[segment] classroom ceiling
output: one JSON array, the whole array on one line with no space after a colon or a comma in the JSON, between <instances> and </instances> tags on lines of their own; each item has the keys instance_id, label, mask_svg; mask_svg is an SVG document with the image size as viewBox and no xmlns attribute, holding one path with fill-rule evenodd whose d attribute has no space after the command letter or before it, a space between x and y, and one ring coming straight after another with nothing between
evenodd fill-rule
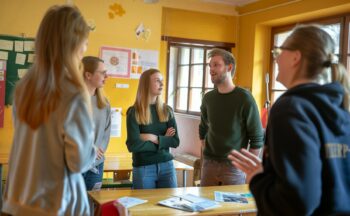
<instances>
[{"instance_id":1,"label":"classroom ceiling","mask_svg":"<svg viewBox=\"0 0 350 216\"><path fill-rule=\"evenodd\" d=\"M242 6L252 3L259 1L257 0L201 0L204 2L208 2L220 4L223 4L235 6Z\"/></svg>"}]
</instances>

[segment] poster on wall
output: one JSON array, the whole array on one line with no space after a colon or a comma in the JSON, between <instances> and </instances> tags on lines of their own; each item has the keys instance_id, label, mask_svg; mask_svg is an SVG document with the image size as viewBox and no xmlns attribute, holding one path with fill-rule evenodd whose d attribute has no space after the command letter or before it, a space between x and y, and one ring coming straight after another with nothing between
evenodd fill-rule
<instances>
[{"instance_id":1,"label":"poster on wall","mask_svg":"<svg viewBox=\"0 0 350 216\"><path fill-rule=\"evenodd\" d=\"M102 46L100 50L100 58L104 60L108 76L118 78L122 78L139 79L143 71L152 68L158 68L158 50L148 50L128 48L122 48Z\"/></svg>"},{"instance_id":2,"label":"poster on wall","mask_svg":"<svg viewBox=\"0 0 350 216\"><path fill-rule=\"evenodd\" d=\"M110 137L121 137L121 126L122 116L121 111L122 113L122 108L118 107L118 108L113 107L112 109L111 107L111 130Z\"/></svg>"},{"instance_id":3,"label":"poster on wall","mask_svg":"<svg viewBox=\"0 0 350 216\"><path fill-rule=\"evenodd\" d=\"M131 69L130 78L133 79L139 79L143 71L147 70L151 68L158 68L158 51L154 50L153 50L152 50L132 49Z\"/></svg>"},{"instance_id":4,"label":"poster on wall","mask_svg":"<svg viewBox=\"0 0 350 216\"><path fill-rule=\"evenodd\" d=\"M131 51L130 49L117 48L111 47L101 47L100 54L100 58L104 61L108 76L118 78L129 78L130 76Z\"/></svg>"},{"instance_id":5,"label":"poster on wall","mask_svg":"<svg viewBox=\"0 0 350 216\"><path fill-rule=\"evenodd\" d=\"M6 74L6 61L4 60L0 60L0 128L3 128L4 124L4 114L5 102L5 98Z\"/></svg>"}]
</instances>

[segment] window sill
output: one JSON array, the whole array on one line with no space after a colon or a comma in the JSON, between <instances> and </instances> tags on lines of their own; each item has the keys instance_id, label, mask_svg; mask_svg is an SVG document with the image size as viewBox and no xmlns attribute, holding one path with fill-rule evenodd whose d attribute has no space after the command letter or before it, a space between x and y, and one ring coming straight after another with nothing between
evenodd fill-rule
<instances>
[{"instance_id":1,"label":"window sill","mask_svg":"<svg viewBox=\"0 0 350 216\"><path fill-rule=\"evenodd\" d=\"M183 117L184 118L191 119L200 120L200 117L201 116L188 114L180 113L175 112L174 115L178 117Z\"/></svg>"}]
</instances>

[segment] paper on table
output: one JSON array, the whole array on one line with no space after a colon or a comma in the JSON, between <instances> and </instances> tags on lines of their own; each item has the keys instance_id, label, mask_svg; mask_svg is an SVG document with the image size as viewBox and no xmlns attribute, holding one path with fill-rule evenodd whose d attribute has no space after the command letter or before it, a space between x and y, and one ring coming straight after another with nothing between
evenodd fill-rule
<instances>
[{"instance_id":1,"label":"paper on table","mask_svg":"<svg viewBox=\"0 0 350 216\"><path fill-rule=\"evenodd\" d=\"M125 208L128 208L141 204L145 203L149 200L145 200L133 197L129 197L125 196L126 197L122 197L116 200L117 201L122 204Z\"/></svg>"},{"instance_id":2,"label":"paper on table","mask_svg":"<svg viewBox=\"0 0 350 216\"><path fill-rule=\"evenodd\" d=\"M102 186L102 182L98 182L96 183L95 183L94 187L93 185L92 191L100 190Z\"/></svg>"},{"instance_id":3,"label":"paper on table","mask_svg":"<svg viewBox=\"0 0 350 216\"><path fill-rule=\"evenodd\" d=\"M229 202L244 203L248 203L248 201L244 194L237 193L223 192L219 191L215 191L214 193L215 197L215 200L221 202Z\"/></svg>"},{"instance_id":4,"label":"paper on table","mask_svg":"<svg viewBox=\"0 0 350 216\"><path fill-rule=\"evenodd\" d=\"M185 194L187 195L176 196L178 197L173 197L157 202L161 205L162 205L173 208L191 212L199 212L208 210L219 207L221 206L216 202L212 200L200 197L190 194Z\"/></svg>"}]
</instances>

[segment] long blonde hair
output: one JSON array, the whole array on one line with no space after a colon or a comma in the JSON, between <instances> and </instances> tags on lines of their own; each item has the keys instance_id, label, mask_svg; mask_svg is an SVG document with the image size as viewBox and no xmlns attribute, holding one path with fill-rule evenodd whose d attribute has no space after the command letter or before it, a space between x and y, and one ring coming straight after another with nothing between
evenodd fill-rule
<instances>
[{"instance_id":1,"label":"long blonde hair","mask_svg":"<svg viewBox=\"0 0 350 216\"><path fill-rule=\"evenodd\" d=\"M41 23L36 37L35 46L36 57L34 63L26 75L18 84L15 91L15 103L19 119L25 122L34 130L47 121L51 113L54 112L63 97L62 92L64 82L69 81L81 92L88 104L91 102L88 96L88 92L82 76L81 63L78 53L83 43L87 38L90 30L79 10L73 6L64 5L62 6L54 6L48 9Z\"/></svg>"},{"instance_id":2,"label":"long blonde hair","mask_svg":"<svg viewBox=\"0 0 350 216\"><path fill-rule=\"evenodd\" d=\"M146 125L152 123L152 118L150 110L151 99L150 88L151 76L156 73L160 73L160 71L156 69L150 69L143 72L140 78L138 87L137 92L136 99L134 105L135 111L135 115L137 123L140 124ZM157 96L156 103L156 108L158 117L160 121L161 122L165 122L169 120L169 115L171 115L171 113L166 104L162 102L161 96Z\"/></svg>"},{"instance_id":3,"label":"long blonde hair","mask_svg":"<svg viewBox=\"0 0 350 216\"><path fill-rule=\"evenodd\" d=\"M83 65L84 69L84 73L87 72L93 74L95 73L98 67L99 62L104 62L103 60L97 57L91 56L85 56L82 60ZM103 88L96 88L97 106L100 109L102 109L107 106L108 102L108 100L104 93Z\"/></svg>"},{"instance_id":4,"label":"long blonde hair","mask_svg":"<svg viewBox=\"0 0 350 216\"><path fill-rule=\"evenodd\" d=\"M286 41L286 46L291 49L300 51L305 61L307 74L305 75L309 78L322 80L324 83L329 81L323 78L327 76L327 70L330 66L331 78L331 82L339 82L343 87L344 91L344 95L343 106L346 110L350 111L350 84L348 74L345 68L342 64L335 61L335 43L329 34L316 25L301 25L296 27Z\"/></svg>"}]
</instances>

